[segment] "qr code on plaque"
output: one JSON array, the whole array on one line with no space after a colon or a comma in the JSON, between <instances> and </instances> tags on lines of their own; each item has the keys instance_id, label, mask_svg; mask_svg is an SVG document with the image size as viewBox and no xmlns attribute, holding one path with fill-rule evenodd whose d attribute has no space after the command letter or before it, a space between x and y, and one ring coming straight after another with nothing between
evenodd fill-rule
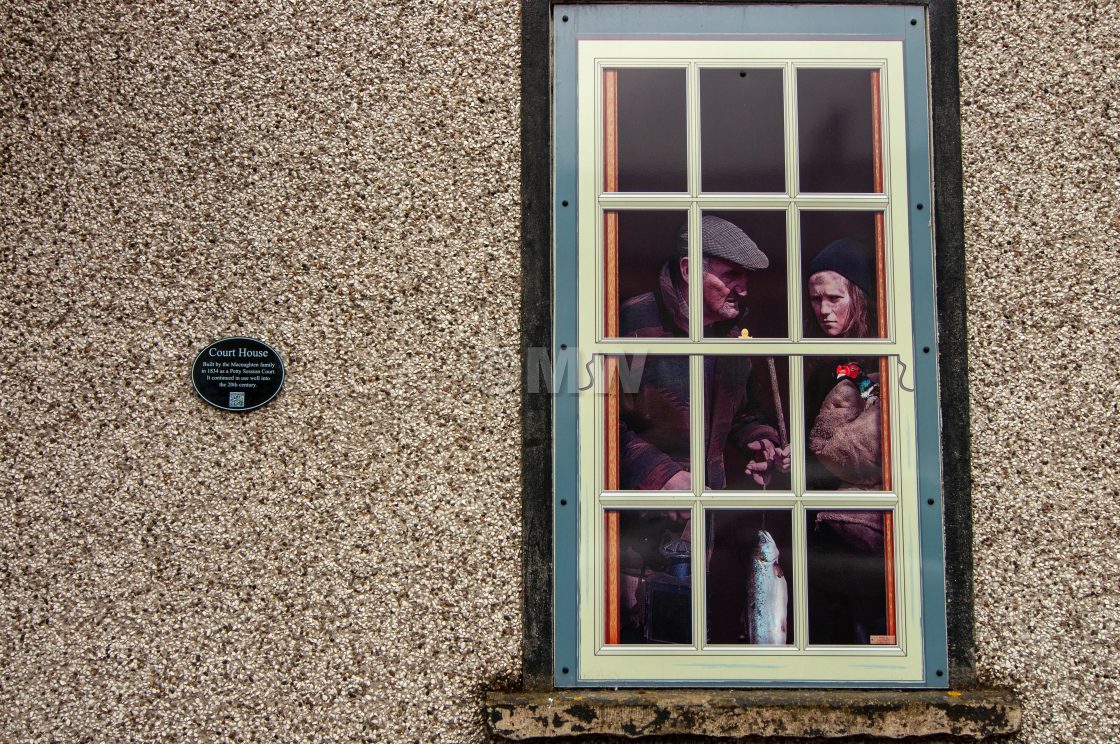
<instances>
[{"instance_id":1,"label":"qr code on plaque","mask_svg":"<svg viewBox=\"0 0 1120 744\"><path fill-rule=\"evenodd\" d=\"M229 397L229 408L241 408L245 407L245 392L230 392Z\"/></svg>"}]
</instances>

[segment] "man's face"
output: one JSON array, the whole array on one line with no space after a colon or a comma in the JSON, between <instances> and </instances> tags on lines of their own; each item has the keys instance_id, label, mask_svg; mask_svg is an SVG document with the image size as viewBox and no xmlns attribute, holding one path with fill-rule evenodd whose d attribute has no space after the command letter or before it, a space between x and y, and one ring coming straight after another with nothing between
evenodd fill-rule
<instances>
[{"instance_id":1,"label":"man's face","mask_svg":"<svg viewBox=\"0 0 1120 744\"><path fill-rule=\"evenodd\" d=\"M748 270L738 265L723 259L711 257L706 259L707 267L703 275L704 326L720 321L735 319L741 315L747 292L747 280ZM688 281L687 259L681 259L682 274Z\"/></svg>"},{"instance_id":2,"label":"man's face","mask_svg":"<svg viewBox=\"0 0 1120 744\"><path fill-rule=\"evenodd\" d=\"M848 328L851 318L851 299L847 283L841 275L832 271L824 271L813 274L809 279L808 286L810 303L819 326L826 335L833 337L842 335Z\"/></svg>"}]
</instances>

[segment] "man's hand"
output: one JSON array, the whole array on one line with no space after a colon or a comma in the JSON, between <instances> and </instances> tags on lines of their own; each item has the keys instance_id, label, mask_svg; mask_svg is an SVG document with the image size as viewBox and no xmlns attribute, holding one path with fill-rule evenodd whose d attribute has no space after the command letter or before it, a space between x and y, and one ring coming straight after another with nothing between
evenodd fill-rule
<instances>
[{"instance_id":1,"label":"man's hand","mask_svg":"<svg viewBox=\"0 0 1120 744\"><path fill-rule=\"evenodd\" d=\"M769 440L764 439L750 442L746 446L760 456L758 460L748 463L746 467L746 472L758 485L767 486L775 469L779 472L788 473L790 469L790 446L778 448Z\"/></svg>"},{"instance_id":2,"label":"man's hand","mask_svg":"<svg viewBox=\"0 0 1120 744\"><path fill-rule=\"evenodd\" d=\"M691 479L689 471L681 470L668 480L663 487L664 490L691 490Z\"/></svg>"}]
</instances>

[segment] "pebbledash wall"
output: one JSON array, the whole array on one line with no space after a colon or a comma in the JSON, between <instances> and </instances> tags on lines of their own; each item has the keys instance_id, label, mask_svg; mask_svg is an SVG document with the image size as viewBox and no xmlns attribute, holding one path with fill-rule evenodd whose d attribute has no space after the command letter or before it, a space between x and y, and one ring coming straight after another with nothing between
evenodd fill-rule
<instances>
[{"instance_id":1,"label":"pebbledash wall","mask_svg":"<svg viewBox=\"0 0 1120 744\"><path fill-rule=\"evenodd\" d=\"M519 333L519 10L516 2L289 3L8 3L0 13L0 415L0 737L6 740L215 739L475 742L485 740L481 691L516 687L520 670ZM1120 111L1120 17L1108 2L961 1L960 22L978 671L983 682L1014 687L1025 699L1023 742L1113 742L1120 739ZM279 349L290 367L286 388L267 408L239 416L207 407L191 390L189 363L204 344L229 334L260 337Z\"/></svg>"}]
</instances>

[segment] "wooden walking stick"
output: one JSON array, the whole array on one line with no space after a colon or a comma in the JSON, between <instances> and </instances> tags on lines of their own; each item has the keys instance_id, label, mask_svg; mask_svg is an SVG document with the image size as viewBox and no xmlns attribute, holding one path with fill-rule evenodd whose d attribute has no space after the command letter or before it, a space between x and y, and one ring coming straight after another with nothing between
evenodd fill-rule
<instances>
[{"instance_id":1,"label":"wooden walking stick","mask_svg":"<svg viewBox=\"0 0 1120 744\"><path fill-rule=\"evenodd\" d=\"M773 399L774 407L779 433L781 447L784 449L789 444L784 414L784 409L781 400L774 357L767 357L772 395ZM762 518L765 519L765 512Z\"/></svg>"},{"instance_id":2,"label":"wooden walking stick","mask_svg":"<svg viewBox=\"0 0 1120 744\"><path fill-rule=\"evenodd\" d=\"M771 386L772 394L779 433L782 448L787 447L789 443L787 430L785 422L785 414L778 386L778 379L774 357L767 357Z\"/></svg>"}]
</instances>

